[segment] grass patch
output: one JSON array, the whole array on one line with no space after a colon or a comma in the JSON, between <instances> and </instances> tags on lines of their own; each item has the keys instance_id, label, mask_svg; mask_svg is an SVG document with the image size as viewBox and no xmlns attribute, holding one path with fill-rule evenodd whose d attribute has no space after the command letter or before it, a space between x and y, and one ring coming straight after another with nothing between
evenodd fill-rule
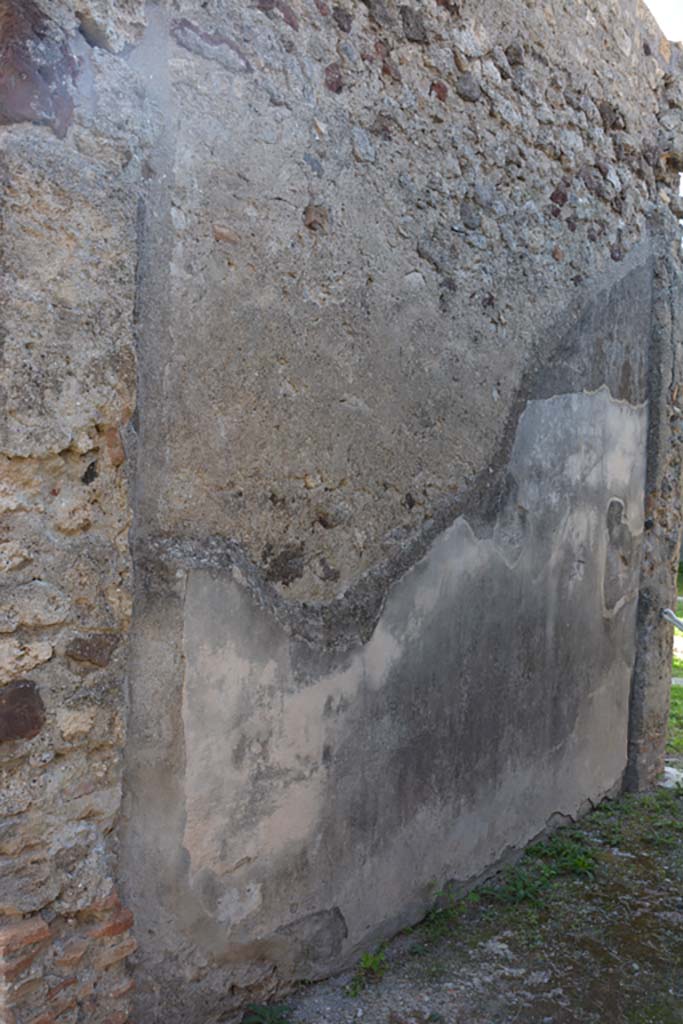
<instances>
[{"instance_id":1,"label":"grass patch","mask_svg":"<svg viewBox=\"0 0 683 1024\"><path fill-rule=\"evenodd\" d=\"M671 690L671 695L667 749L667 753L683 754L683 686L673 686ZM683 662L682 664L682 676L683 674Z\"/></svg>"},{"instance_id":2,"label":"grass patch","mask_svg":"<svg viewBox=\"0 0 683 1024\"><path fill-rule=\"evenodd\" d=\"M505 870L497 882L482 889L483 895L491 901L513 906L525 903L535 908L544 904L547 891L554 881L562 876L572 876L588 880L594 879L597 863L597 855L584 836L571 829L561 829L547 841L530 846L519 863Z\"/></svg>"},{"instance_id":3,"label":"grass patch","mask_svg":"<svg viewBox=\"0 0 683 1024\"><path fill-rule=\"evenodd\" d=\"M404 932L404 946L393 951L390 961L383 947L362 957L346 993L356 997L391 970L401 970L413 987L438 985L459 965L473 963L475 970L495 956L509 957L512 966L518 960L563 979L577 1020L596 1024L683 1024L683 934L662 924L662 914L676 908L683 876L683 786L642 795L632 794L604 802L578 824L559 829L546 840L531 845L517 863L463 897L454 886L434 893L435 905L421 924ZM683 687L673 709L683 741ZM617 992L617 1006L603 1014ZM520 999L528 999L528 991L522 988Z\"/></svg>"},{"instance_id":4,"label":"grass patch","mask_svg":"<svg viewBox=\"0 0 683 1024\"><path fill-rule=\"evenodd\" d=\"M681 812L682 789L661 790L645 796L627 795L616 801L606 801L580 825L559 829L548 840L534 844L528 848L518 863L505 869L492 881L480 886L461 899L444 890L436 894L437 904L428 914L419 928L420 940L410 947L410 954L417 957L427 955L432 944L458 934L458 927L466 920L468 928L475 919L483 920L489 914L511 913L517 925L523 922L530 939L536 940L540 921L539 914L546 905L556 882L572 880L590 885L600 872L610 870L604 863L604 846L621 846L625 849L652 848L665 850L680 842L683 835L683 816ZM672 727L670 744L679 744L683 753L683 686L672 702Z\"/></svg>"},{"instance_id":5,"label":"grass patch","mask_svg":"<svg viewBox=\"0 0 683 1024\"><path fill-rule=\"evenodd\" d=\"M645 851L649 849L665 850L678 845L683 837L683 819L682 808L683 786L675 789L660 789L653 793L642 796L628 794L614 803L606 802L591 815L586 825L596 837L607 843L632 852Z\"/></svg>"},{"instance_id":6,"label":"grass patch","mask_svg":"<svg viewBox=\"0 0 683 1024\"><path fill-rule=\"evenodd\" d=\"M418 957L428 953L430 945L457 934L459 925L465 920L470 924L474 918L484 919L499 909L519 910L526 924L532 921L534 934L538 924L537 911L545 905L548 893L555 881L561 878L575 878L590 882L594 879L598 863L598 853L587 837L574 828L565 828L558 831L546 841L530 846L517 864L504 869L492 882L482 885L460 898L446 890L436 893L437 904L427 915L419 929L424 941L412 944L409 953Z\"/></svg>"}]
</instances>

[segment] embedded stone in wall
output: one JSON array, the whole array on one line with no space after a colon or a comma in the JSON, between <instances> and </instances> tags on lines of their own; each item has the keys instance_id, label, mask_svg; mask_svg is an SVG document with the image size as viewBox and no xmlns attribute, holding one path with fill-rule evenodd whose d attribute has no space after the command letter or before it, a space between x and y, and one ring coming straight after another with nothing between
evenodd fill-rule
<instances>
[{"instance_id":1,"label":"embedded stone in wall","mask_svg":"<svg viewBox=\"0 0 683 1024\"><path fill-rule=\"evenodd\" d=\"M37 687L32 681L20 680L7 685L0 690L0 742L21 739L29 739L35 737L41 730L45 722L45 708Z\"/></svg>"},{"instance_id":2,"label":"embedded stone in wall","mask_svg":"<svg viewBox=\"0 0 683 1024\"><path fill-rule=\"evenodd\" d=\"M73 112L73 101L70 90L75 76L76 63L69 49L65 36L33 0L4 0L0 18L0 126L25 122L50 126L60 138L65 137Z\"/></svg>"},{"instance_id":3,"label":"embedded stone in wall","mask_svg":"<svg viewBox=\"0 0 683 1024\"><path fill-rule=\"evenodd\" d=\"M74 637L68 644L65 650L67 656L77 661L90 663L99 667L104 667L109 664L113 653L120 642L120 636L113 634L89 634L91 635Z\"/></svg>"}]
</instances>

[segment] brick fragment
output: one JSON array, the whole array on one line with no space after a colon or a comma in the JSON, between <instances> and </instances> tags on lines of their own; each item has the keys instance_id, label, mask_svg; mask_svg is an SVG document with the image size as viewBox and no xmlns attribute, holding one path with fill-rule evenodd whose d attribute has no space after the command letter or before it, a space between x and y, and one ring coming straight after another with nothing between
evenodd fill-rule
<instances>
[{"instance_id":1,"label":"brick fragment","mask_svg":"<svg viewBox=\"0 0 683 1024\"><path fill-rule=\"evenodd\" d=\"M65 945L55 958L55 964L62 968L67 968L74 967L80 962L89 946L89 942L85 940L75 939Z\"/></svg>"},{"instance_id":2,"label":"brick fragment","mask_svg":"<svg viewBox=\"0 0 683 1024\"><path fill-rule=\"evenodd\" d=\"M213 236L215 241L223 241L235 244L240 243L240 236L225 224L215 223L213 226Z\"/></svg>"},{"instance_id":3,"label":"brick fragment","mask_svg":"<svg viewBox=\"0 0 683 1024\"><path fill-rule=\"evenodd\" d=\"M93 902L89 907L85 908L84 914L92 913L99 914L114 909L120 909L121 903L115 888L112 888L109 894L101 899Z\"/></svg>"},{"instance_id":4,"label":"brick fragment","mask_svg":"<svg viewBox=\"0 0 683 1024\"><path fill-rule=\"evenodd\" d=\"M61 1019L63 1015L75 1009L78 1004L78 999L76 994L67 993L63 993L61 999L55 1007L55 1015L57 1019Z\"/></svg>"},{"instance_id":5,"label":"brick fragment","mask_svg":"<svg viewBox=\"0 0 683 1024\"><path fill-rule=\"evenodd\" d=\"M9 982L15 980L29 968L35 959L35 952L14 961L0 961L0 979Z\"/></svg>"},{"instance_id":6,"label":"brick fragment","mask_svg":"<svg viewBox=\"0 0 683 1024\"><path fill-rule=\"evenodd\" d=\"M322 206L310 203L306 208L303 215L304 224L309 230L326 232L328 227L329 217L327 209Z\"/></svg>"},{"instance_id":7,"label":"brick fragment","mask_svg":"<svg viewBox=\"0 0 683 1024\"><path fill-rule=\"evenodd\" d=\"M48 999L52 1001L58 997L61 992L77 983L77 978L72 976L73 977L66 978L53 988L48 990Z\"/></svg>"},{"instance_id":8,"label":"brick fragment","mask_svg":"<svg viewBox=\"0 0 683 1024\"><path fill-rule=\"evenodd\" d=\"M112 989L108 994L111 999L120 999L132 993L136 987L136 981L132 978L127 978L123 982Z\"/></svg>"},{"instance_id":9,"label":"brick fragment","mask_svg":"<svg viewBox=\"0 0 683 1024\"><path fill-rule=\"evenodd\" d=\"M30 978L11 989L11 1002L14 1007L29 999L37 993L45 988L44 983L41 978Z\"/></svg>"},{"instance_id":10,"label":"brick fragment","mask_svg":"<svg viewBox=\"0 0 683 1024\"><path fill-rule=\"evenodd\" d=\"M118 428L115 426L109 426L102 432L112 466L115 467L122 465L125 460L125 450L122 443Z\"/></svg>"},{"instance_id":11,"label":"brick fragment","mask_svg":"<svg viewBox=\"0 0 683 1024\"><path fill-rule=\"evenodd\" d=\"M49 927L42 918L23 919L17 923L0 926L0 956L40 942L50 937Z\"/></svg>"},{"instance_id":12,"label":"brick fragment","mask_svg":"<svg viewBox=\"0 0 683 1024\"><path fill-rule=\"evenodd\" d=\"M88 1020L86 1012L90 1004L93 1003L92 1010L94 1010L94 1004L91 998L95 987L95 979L91 977L81 982L77 991L77 998L84 1008L84 1015L85 1013Z\"/></svg>"},{"instance_id":13,"label":"brick fragment","mask_svg":"<svg viewBox=\"0 0 683 1024\"><path fill-rule=\"evenodd\" d=\"M136 940L132 936L121 943L106 949L95 959L95 966L100 970L113 965L126 958L136 950L137 946Z\"/></svg>"},{"instance_id":14,"label":"brick fragment","mask_svg":"<svg viewBox=\"0 0 683 1024\"><path fill-rule=\"evenodd\" d=\"M106 937L112 937L123 933L132 927L134 920L131 910L122 910L111 919L95 926L90 931L91 937L96 939Z\"/></svg>"}]
</instances>

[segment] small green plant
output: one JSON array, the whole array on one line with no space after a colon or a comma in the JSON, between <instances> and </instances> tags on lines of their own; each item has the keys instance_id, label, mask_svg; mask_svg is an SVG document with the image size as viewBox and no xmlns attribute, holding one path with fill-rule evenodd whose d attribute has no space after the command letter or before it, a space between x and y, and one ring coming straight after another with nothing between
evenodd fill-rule
<instances>
[{"instance_id":1,"label":"small green plant","mask_svg":"<svg viewBox=\"0 0 683 1024\"><path fill-rule=\"evenodd\" d=\"M505 869L497 883L484 887L482 891L490 900L507 905L516 905L525 902L538 906L542 904L545 892L554 876L554 872L548 865L542 864L532 867L521 864Z\"/></svg>"},{"instance_id":2,"label":"small green plant","mask_svg":"<svg viewBox=\"0 0 683 1024\"><path fill-rule=\"evenodd\" d=\"M443 938L450 934L453 928L454 922L450 907L434 907L428 913L424 921L424 929L426 937L433 942Z\"/></svg>"},{"instance_id":3,"label":"small green plant","mask_svg":"<svg viewBox=\"0 0 683 1024\"><path fill-rule=\"evenodd\" d=\"M267 1005L251 1004L247 1009L242 1019L242 1024L290 1024L291 1007L279 1004Z\"/></svg>"},{"instance_id":4,"label":"small green plant","mask_svg":"<svg viewBox=\"0 0 683 1024\"><path fill-rule=\"evenodd\" d=\"M597 854L584 835L568 830L560 830L547 841L537 843L530 847L517 865L505 869L494 883L483 887L479 892L491 902L514 906L524 903L537 907L543 904L547 890L554 880L561 876L573 876L588 880L594 879L597 866Z\"/></svg>"},{"instance_id":5,"label":"small green plant","mask_svg":"<svg viewBox=\"0 0 683 1024\"><path fill-rule=\"evenodd\" d=\"M566 874L589 879L594 879L597 862L595 852L588 844L585 837L567 832L559 831L546 842L537 844L528 851L530 856L540 858L547 864L554 875Z\"/></svg>"},{"instance_id":6,"label":"small green plant","mask_svg":"<svg viewBox=\"0 0 683 1024\"><path fill-rule=\"evenodd\" d=\"M347 988L347 994L354 997L358 996L369 982L380 980L389 968L384 947L380 946L374 953L366 953L362 955L359 961L353 978Z\"/></svg>"},{"instance_id":7,"label":"small green plant","mask_svg":"<svg viewBox=\"0 0 683 1024\"><path fill-rule=\"evenodd\" d=\"M428 940L436 941L451 935L454 929L468 909L479 902L480 898L479 893L473 891L460 898L453 886L445 886L444 888L434 891L435 904L425 917L421 927Z\"/></svg>"}]
</instances>

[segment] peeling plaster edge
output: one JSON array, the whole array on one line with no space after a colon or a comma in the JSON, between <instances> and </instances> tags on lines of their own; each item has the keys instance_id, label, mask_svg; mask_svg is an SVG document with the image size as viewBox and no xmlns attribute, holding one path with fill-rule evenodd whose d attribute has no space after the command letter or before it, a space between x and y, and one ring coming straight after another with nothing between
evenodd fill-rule
<instances>
[{"instance_id":1,"label":"peeling plaster edge","mask_svg":"<svg viewBox=\"0 0 683 1024\"><path fill-rule=\"evenodd\" d=\"M181 538L162 536L139 538L135 541L134 558L139 592L153 592L157 587L154 577L161 565L165 575L183 578L192 570L229 571L237 583L246 589L259 607L269 612L290 637L318 649L342 652L367 642L371 637L381 617L389 594L393 587L427 556L437 539L458 521L463 523L475 541L489 537L499 509L506 474L509 470L515 440L524 417L534 403L546 403L572 395L592 397L603 395L612 404L643 413L648 401L637 403L614 397L605 383L595 389L561 393L543 398L527 399L517 419L515 431L498 467L485 467L465 494L457 497L445 496L435 515L415 530L403 543L398 551L347 584L344 590L329 601L309 602L289 599L278 591L239 540L221 535ZM613 610L614 616L626 601Z\"/></svg>"}]
</instances>

